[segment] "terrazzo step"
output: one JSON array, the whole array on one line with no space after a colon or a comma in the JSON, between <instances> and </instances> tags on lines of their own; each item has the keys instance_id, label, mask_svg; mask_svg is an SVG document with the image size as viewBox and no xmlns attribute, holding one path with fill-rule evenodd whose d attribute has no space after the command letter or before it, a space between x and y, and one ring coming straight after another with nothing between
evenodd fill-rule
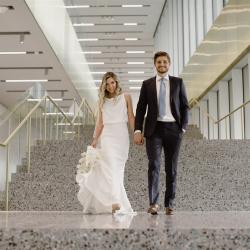
<instances>
[{"instance_id":1,"label":"terrazzo step","mask_svg":"<svg viewBox=\"0 0 250 250\"><path fill-rule=\"evenodd\" d=\"M46 168L49 170L44 171L44 169L40 169L40 171L35 171L35 173L31 172L30 173L26 173L22 172L17 174L12 174L11 178L11 182L14 183L21 181L31 181L36 180L41 181L45 181L45 180L53 182L53 181L57 181L62 182L62 181L66 182L70 182L75 181L76 175L76 170L71 168L65 168L59 172L57 168L55 172L55 169L51 168Z\"/></svg>"},{"instance_id":2,"label":"terrazzo step","mask_svg":"<svg viewBox=\"0 0 250 250\"><path fill-rule=\"evenodd\" d=\"M157 216L152 216L145 213L139 213L136 215L84 215L78 212L12 212L8 213L8 220L6 220L7 213L0 213L0 248L9 250L24 249L31 249L35 250L46 249L75 250L90 249L103 250L107 249L120 250L132 250L149 249L162 250L185 249L200 249L223 250L228 249L248 250L250 242L250 217L249 212L185 212L177 212L171 217L165 215L161 213Z\"/></svg>"},{"instance_id":3,"label":"terrazzo step","mask_svg":"<svg viewBox=\"0 0 250 250\"><path fill-rule=\"evenodd\" d=\"M177 179L176 210L208 210L212 209L219 210L250 210L249 204L250 198L248 192L250 185L247 177L250 177L250 140L213 141L185 138L184 136L179 161ZM11 209L26 210L53 210L52 208L59 210L82 210L77 201L72 203L71 198L75 201L77 192L74 175L80 154L87 145L81 139L73 141L72 140L62 141L50 141L45 145L40 143L32 149L31 162L31 174L29 178L25 178L27 160L23 159L24 165L18 167L18 172L13 181L10 193L13 205ZM125 186L133 208L138 211L144 211L148 207L147 180L147 169L148 162L145 147L134 146L131 139L129 158L126 165L125 174ZM163 202L163 194L165 182L165 174L162 166L161 173L161 192L160 197L161 205ZM51 200L47 202L48 190L53 190L52 195L57 196L59 200ZM65 199L65 195L60 194L70 194L69 205ZM36 191L38 196L33 195L31 191ZM18 195L13 194L16 187ZM45 191L43 197L39 190ZM57 189L51 187L56 183ZM47 185L47 189L42 187L42 185ZM29 198L29 204L24 200ZM59 205L61 198L63 205Z\"/></svg>"},{"instance_id":4,"label":"terrazzo step","mask_svg":"<svg viewBox=\"0 0 250 250\"><path fill-rule=\"evenodd\" d=\"M79 203L75 194L78 192L78 185L74 182L63 182L39 181L36 180L32 181L20 181L17 183L10 183L10 192L11 194L9 203L10 205L10 210L16 210L20 211L29 210L43 210L68 211L81 210L81 207Z\"/></svg>"},{"instance_id":5,"label":"terrazzo step","mask_svg":"<svg viewBox=\"0 0 250 250\"><path fill-rule=\"evenodd\" d=\"M6 210L5 209L5 193L4 192L0 192L0 211Z\"/></svg>"}]
</instances>

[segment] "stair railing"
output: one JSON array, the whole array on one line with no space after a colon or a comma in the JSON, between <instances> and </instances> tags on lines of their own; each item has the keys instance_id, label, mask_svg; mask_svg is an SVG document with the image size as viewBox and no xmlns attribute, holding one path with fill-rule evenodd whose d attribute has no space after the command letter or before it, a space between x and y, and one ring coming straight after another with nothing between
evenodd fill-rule
<instances>
[{"instance_id":1,"label":"stair railing","mask_svg":"<svg viewBox=\"0 0 250 250\"><path fill-rule=\"evenodd\" d=\"M214 140L215 130L215 124L217 120L210 114L207 112L203 111L202 114L206 116L212 120L213 124L213 128L212 130L213 134L213 138ZM194 101L192 102L196 104L192 107L196 106L200 107L200 103L195 98L191 99ZM202 121L203 123L203 118Z\"/></svg>"},{"instance_id":2,"label":"stair railing","mask_svg":"<svg viewBox=\"0 0 250 250\"><path fill-rule=\"evenodd\" d=\"M244 109L250 102L250 100L249 100L244 103L230 112L228 114L217 120L210 114L206 112L203 112L201 113L205 115L212 120L213 128L213 139L214 137L214 132L216 124L218 127L220 123L224 121L225 123L225 131L226 139L230 139L229 136L230 133L228 131L228 123L230 122L229 120L231 116L232 115L236 112L240 110L241 118L241 134L243 140L244 138ZM193 101L195 104L195 106L200 106L199 102L195 99L193 99Z\"/></svg>"},{"instance_id":3,"label":"stair railing","mask_svg":"<svg viewBox=\"0 0 250 250\"><path fill-rule=\"evenodd\" d=\"M9 190L10 168L10 160L15 156L14 154L10 155L10 150L11 146L17 146L18 142L13 141L19 137L19 143L20 145L20 136L26 135L23 139L22 145L22 149L26 147L27 157L27 172L30 173L31 161L31 147L32 141L39 139L45 144L47 140L52 139L57 139L68 138L69 134L75 134L74 128L74 124L64 112L50 96L45 96L39 100L17 126L0 145L1 147L6 149L6 156L5 179L5 208L7 212L9 209ZM59 126L59 123L65 123L65 122L69 125L65 126ZM12 145L12 142L16 143L16 144ZM71 126L71 132L69 129ZM27 145L25 147L25 142Z\"/></svg>"},{"instance_id":4,"label":"stair railing","mask_svg":"<svg viewBox=\"0 0 250 250\"><path fill-rule=\"evenodd\" d=\"M223 121L225 121L226 138L227 139L229 139L228 133L227 122L227 118L229 122L229 120L231 115L232 115L236 112L240 110L241 118L241 134L243 140L245 136L244 135L244 110L245 106L247 106L250 102L250 100L247 101L238 107L236 108L228 114L216 121L215 124L218 124L222 122Z\"/></svg>"}]
</instances>

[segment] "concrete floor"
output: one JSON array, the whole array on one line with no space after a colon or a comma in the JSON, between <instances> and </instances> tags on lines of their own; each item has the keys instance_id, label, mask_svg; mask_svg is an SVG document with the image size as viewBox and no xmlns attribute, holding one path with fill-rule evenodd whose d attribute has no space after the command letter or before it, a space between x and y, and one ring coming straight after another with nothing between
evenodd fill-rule
<instances>
[{"instance_id":1,"label":"concrete floor","mask_svg":"<svg viewBox=\"0 0 250 250\"><path fill-rule=\"evenodd\" d=\"M134 214L121 214L113 215L109 214L97 215L85 215L80 212L69 212L47 211L29 211L25 212L17 211L12 211L10 212L0 212L0 229L79 229L120 229L124 228L129 229L147 229L149 228L162 230L165 229L240 229L250 229L250 211L213 211L201 212L197 211L193 212L175 212L175 214L171 216L166 216L163 212L155 216L142 212Z\"/></svg>"}]
</instances>

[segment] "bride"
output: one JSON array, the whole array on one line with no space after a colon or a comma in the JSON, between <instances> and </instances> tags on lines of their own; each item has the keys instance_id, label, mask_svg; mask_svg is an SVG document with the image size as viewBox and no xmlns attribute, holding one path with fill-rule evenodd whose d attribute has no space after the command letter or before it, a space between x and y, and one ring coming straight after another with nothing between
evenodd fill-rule
<instances>
[{"instance_id":1,"label":"bride","mask_svg":"<svg viewBox=\"0 0 250 250\"><path fill-rule=\"evenodd\" d=\"M127 196L124 186L124 174L125 164L128 158L129 144L129 136L127 123L129 124L131 131L134 131L134 117L131 98L128 94L122 92L117 76L112 72L108 72L104 74L99 90L99 106L98 113L93 140L91 146L100 149L100 157L99 164L91 168L90 172L86 174L77 177L77 182L79 183L80 189L77 196L83 207L83 213L132 213L133 210Z\"/></svg>"}]
</instances>

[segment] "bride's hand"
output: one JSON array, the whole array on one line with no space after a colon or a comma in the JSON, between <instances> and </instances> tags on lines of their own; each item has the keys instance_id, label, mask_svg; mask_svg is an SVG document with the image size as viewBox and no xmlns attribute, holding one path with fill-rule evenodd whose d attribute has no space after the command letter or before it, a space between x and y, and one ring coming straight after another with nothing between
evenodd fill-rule
<instances>
[{"instance_id":1,"label":"bride's hand","mask_svg":"<svg viewBox=\"0 0 250 250\"><path fill-rule=\"evenodd\" d=\"M95 138L94 138L91 144L91 145L94 149L95 147L96 149L97 143L98 140Z\"/></svg>"}]
</instances>

